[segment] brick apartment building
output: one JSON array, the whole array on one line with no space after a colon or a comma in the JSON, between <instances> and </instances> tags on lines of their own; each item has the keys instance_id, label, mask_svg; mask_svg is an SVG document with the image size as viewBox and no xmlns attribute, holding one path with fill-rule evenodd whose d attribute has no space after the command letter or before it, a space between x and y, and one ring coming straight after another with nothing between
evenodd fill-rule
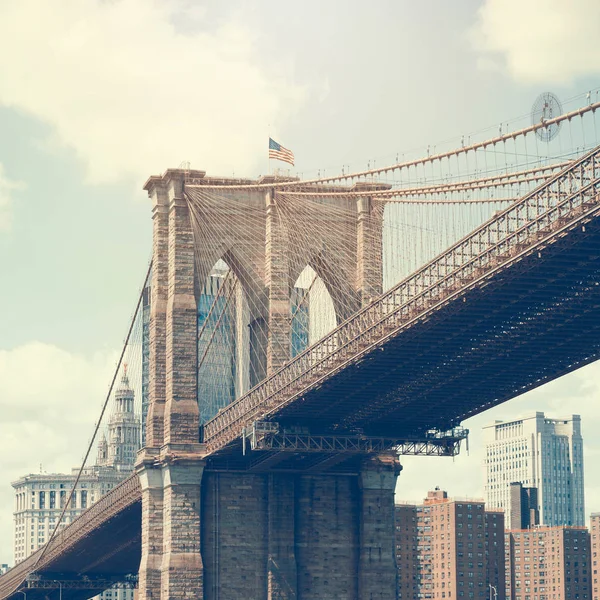
<instances>
[{"instance_id":1,"label":"brick apartment building","mask_svg":"<svg viewBox=\"0 0 600 600\"><path fill-rule=\"evenodd\" d=\"M549 527L540 526L530 529L507 531L505 535L506 553L506 597L511 600L590 600L592 591L592 562L590 556L590 537L586 528L569 526Z\"/></svg>"},{"instance_id":2,"label":"brick apartment building","mask_svg":"<svg viewBox=\"0 0 600 600\"><path fill-rule=\"evenodd\" d=\"M592 513L590 520L590 530L591 554L590 558L591 562L592 584L591 595L592 600L600 600L599 584L598 583L599 577L598 573L600 560L600 513Z\"/></svg>"},{"instance_id":3,"label":"brick apartment building","mask_svg":"<svg viewBox=\"0 0 600 600\"><path fill-rule=\"evenodd\" d=\"M429 492L422 505L396 505L396 555L398 567L398 600L429 600L452 599L478 600L488 598L494 589L494 600L505 600L504 585L505 578L504 537L504 515L502 511L486 511L482 500L465 500L448 498L447 493L437 489Z\"/></svg>"}]
</instances>

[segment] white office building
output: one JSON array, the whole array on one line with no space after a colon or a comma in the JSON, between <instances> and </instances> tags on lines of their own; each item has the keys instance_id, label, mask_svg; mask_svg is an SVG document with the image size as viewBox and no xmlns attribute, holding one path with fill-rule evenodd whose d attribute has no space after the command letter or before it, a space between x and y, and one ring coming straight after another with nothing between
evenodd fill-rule
<instances>
[{"instance_id":1,"label":"white office building","mask_svg":"<svg viewBox=\"0 0 600 600\"><path fill-rule=\"evenodd\" d=\"M98 445L97 464L84 470L73 490L79 469L73 469L71 474L29 474L12 483L15 493L14 528L14 543L15 565L24 560L48 542L67 503L69 502L63 520L58 527L60 531L133 472L137 452L140 448L141 430L140 418L134 414L134 394L125 371L119 387L115 393L115 409L108 422L108 440L103 436ZM133 589L115 587L99 596L104 600L133 600ZM71 489L73 493L69 503Z\"/></svg>"},{"instance_id":2,"label":"white office building","mask_svg":"<svg viewBox=\"0 0 600 600\"><path fill-rule=\"evenodd\" d=\"M541 411L537 413L510 421L498 421L483 428L485 449L485 501L487 507L505 509L505 523L511 523L510 484L518 481L525 487L537 487L538 495L540 524L551 526L569 525L585 527L583 452L580 415L559 419L549 419Z\"/></svg>"}]
</instances>

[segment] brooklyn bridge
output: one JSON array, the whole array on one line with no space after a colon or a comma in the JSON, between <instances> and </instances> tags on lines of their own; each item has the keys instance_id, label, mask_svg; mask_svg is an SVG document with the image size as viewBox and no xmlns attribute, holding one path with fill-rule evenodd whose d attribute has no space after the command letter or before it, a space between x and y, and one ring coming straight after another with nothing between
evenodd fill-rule
<instances>
[{"instance_id":1,"label":"brooklyn bridge","mask_svg":"<svg viewBox=\"0 0 600 600\"><path fill-rule=\"evenodd\" d=\"M402 455L456 456L466 436L462 421L597 359L600 352L600 144L595 135L596 102L485 140L463 140L457 147L381 167L314 179L301 179L288 174L266 175L257 180L222 178L187 168L169 169L144 184L152 203L153 255L115 377L127 364L140 374L144 443L134 473L64 528L57 528L48 543L0 578L0 599L88 598L116 583L138 578L137 598L276 599L395 599L394 494Z\"/></svg>"}]
</instances>

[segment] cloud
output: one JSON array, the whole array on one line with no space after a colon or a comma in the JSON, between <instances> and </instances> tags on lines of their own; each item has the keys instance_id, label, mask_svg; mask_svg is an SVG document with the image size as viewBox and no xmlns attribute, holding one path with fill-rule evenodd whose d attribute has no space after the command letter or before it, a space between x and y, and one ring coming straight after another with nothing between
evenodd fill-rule
<instances>
[{"instance_id":1,"label":"cloud","mask_svg":"<svg viewBox=\"0 0 600 600\"><path fill-rule=\"evenodd\" d=\"M21 182L11 180L6 176L3 165L0 162L0 232L8 230L11 224L11 210L13 198L13 192L25 188L24 184Z\"/></svg>"},{"instance_id":2,"label":"cloud","mask_svg":"<svg viewBox=\"0 0 600 600\"><path fill-rule=\"evenodd\" d=\"M471 39L476 50L480 52L479 67L485 69L505 69L515 80L530 83L546 83L567 84L580 77L598 75L600 71L600 48L596 42L598 24L600 20L600 4L595 0L531 0L524 2L517 0L485 0L478 12L477 21L471 33Z\"/></svg>"},{"instance_id":3,"label":"cloud","mask_svg":"<svg viewBox=\"0 0 600 600\"><path fill-rule=\"evenodd\" d=\"M484 453L482 427L497 419L508 420L537 411L544 411L551 419L576 414L581 414L584 445L585 491L586 515L600 510L600 437L595 434L600 428L600 360L572 373L505 403L468 420L463 425L470 430L469 453L464 449L456 459L407 457L402 460L405 468L398 480L396 495L397 500L421 501L428 491L438 485L452 496L483 497L484 475Z\"/></svg>"},{"instance_id":4,"label":"cloud","mask_svg":"<svg viewBox=\"0 0 600 600\"><path fill-rule=\"evenodd\" d=\"M281 124L301 105L305 91L293 82L288 66L260 64L253 33L237 16L220 22L213 29L199 28L205 18L203 10L195 10L191 4L169 0L62 0L55 2L26 0L0 3L0 105L11 107L51 125L54 136L51 143L72 149L84 163L89 183L109 183L132 177L141 183L149 176L186 161L211 173L250 172L264 155L268 124Z\"/></svg>"},{"instance_id":5,"label":"cloud","mask_svg":"<svg viewBox=\"0 0 600 600\"><path fill-rule=\"evenodd\" d=\"M7 562L12 554L13 524L12 518L13 490L10 483L26 474L39 471L40 467L47 472L68 472L81 461L93 432L94 423L98 418L102 402L115 361L115 354L111 352L100 353L88 359L47 344L32 342L9 351L0 351L0 472L0 563ZM90 463L94 462L96 455L93 451Z\"/></svg>"}]
</instances>

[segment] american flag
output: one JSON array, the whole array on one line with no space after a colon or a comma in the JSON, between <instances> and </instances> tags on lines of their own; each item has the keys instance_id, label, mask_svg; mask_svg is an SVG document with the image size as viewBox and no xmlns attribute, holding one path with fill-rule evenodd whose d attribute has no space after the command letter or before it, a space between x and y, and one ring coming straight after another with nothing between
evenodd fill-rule
<instances>
[{"instance_id":1,"label":"american flag","mask_svg":"<svg viewBox=\"0 0 600 600\"><path fill-rule=\"evenodd\" d=\"M269 158L271 158L285 162L290 164L294 167L294 156L293 152L285 148L275 141L269 137Z\"/></svg>"}]
</instances>

